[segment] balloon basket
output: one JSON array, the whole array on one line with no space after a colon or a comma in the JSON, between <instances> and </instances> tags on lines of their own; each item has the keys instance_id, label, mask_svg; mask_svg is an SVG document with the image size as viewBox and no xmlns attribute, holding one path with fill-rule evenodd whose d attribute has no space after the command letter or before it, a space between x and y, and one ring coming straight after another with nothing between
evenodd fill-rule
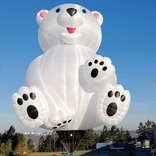
<instances>
[{"instance_id":1,"label":"balloon basket","mask_svg":"<svg viewBox=\"0 0 156 156\"><path fill-rule=\"evenodd\" d=\"M66 150L68 154L68 156L74 156L75 154L75 152L80 142L86 131L87 130L63 130L61 131L56 131L57 135L58 135L62 142L64 147Z\"/></svg>"}]
</instances>

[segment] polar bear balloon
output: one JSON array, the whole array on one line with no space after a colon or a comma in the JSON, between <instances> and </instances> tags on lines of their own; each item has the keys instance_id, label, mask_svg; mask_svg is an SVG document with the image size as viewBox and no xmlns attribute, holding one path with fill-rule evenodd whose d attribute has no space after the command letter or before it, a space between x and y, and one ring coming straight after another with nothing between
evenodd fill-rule
<instances>
[{"instance_id":1,"label":"polar bear balloon","mask_svg":"<svg viewBox=\"0 0 156 156\"><path fill-rule=\"evenodd\" d=\"M127 112L130 104L130 93L117 83L117 80L114 67L109 58L98 55L96 53L101 43L102 35L100 26L103 22L103 17L98 11L90 11L84 7L76 4L64 4L54 8L50 11L46 10L42 10L36 14L36 20L40 27L39 28L38 37L40 46L43 50L44 54L36 58L30 65L26 74L26 86L21 87L18 92L13 94L12 98L12 102L15 113L20 121L26 126L31 128L40 127L54 130L84 130L104 124L108 124L113 125L118 123L123 119Z\"/></svg>"}]
</instances>

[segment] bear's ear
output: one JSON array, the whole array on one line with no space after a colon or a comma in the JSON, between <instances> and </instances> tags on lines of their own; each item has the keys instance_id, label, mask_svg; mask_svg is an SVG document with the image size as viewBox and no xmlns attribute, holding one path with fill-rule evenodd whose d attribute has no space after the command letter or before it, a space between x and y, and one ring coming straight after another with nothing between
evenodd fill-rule
<instances>
[{"instance_id":1,"label":"bear's ear","mask_svg":"<svg viewBox=\"0 0 156 156\"><path fill-rule=\"evenodd\" d=\"M39 25L40 25L41 22L46 15L49 11L47 10L42 10L38 12L36 16L36 20Z\"/></svg>"},{"instance_id":2,"label":"bear's ear","mask_svg":"<svg viewBox=\"0 0 156 156\"><path fill-rule=\"evenodd\" d=\"M100 25L101 26L104 20L102 14L100 12L96 11L92 11L91 13L92 13L99 23Z\"/></svg>"}]
</instances>

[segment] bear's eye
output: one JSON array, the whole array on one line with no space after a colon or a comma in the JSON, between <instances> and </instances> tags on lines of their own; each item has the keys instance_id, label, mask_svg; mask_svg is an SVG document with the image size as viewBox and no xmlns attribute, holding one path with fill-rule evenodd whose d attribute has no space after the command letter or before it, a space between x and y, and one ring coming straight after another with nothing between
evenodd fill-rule
<instances>
[{"instance_id":1,"label":"bear's eye","mask_svg":"<svg viewBox=\"0 0 156 156\"><path fill-rule=\"evenodd\" d=\"M62 10L59 8L58 8L54 11L57 13L58 13Z\"/></svg>"},{"instance_id":2,"label":"bear's eye","mask_svg":"<svg viewBox=\"0 0 156 156\"><path fill-rule=\"evenodd\" d=\"M86 9L82 9L82 11L85 15L87 13Z\"/></svg>"}]
</instances>

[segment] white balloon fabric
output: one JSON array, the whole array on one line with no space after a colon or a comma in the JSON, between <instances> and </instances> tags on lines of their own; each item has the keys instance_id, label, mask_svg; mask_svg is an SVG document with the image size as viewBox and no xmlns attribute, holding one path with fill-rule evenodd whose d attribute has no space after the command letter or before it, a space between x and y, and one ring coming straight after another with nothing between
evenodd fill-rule
<instances>
[{"instance_id":1,"label":"white balloon fabric","mask_svg":"<svg viewBox=\"0 0 156 156\"><path fill-rule=\"evenodd\" d=\"M110 59L96 54L102 40L101 25L103 22L103 17L98 11L90 11L84 7L76 4L64 4L54 8L50 11L46 10L42 10L36 14L36 18L39 28L38 37L40 46L43 50L44 54L36 58L29 66L26 75L26 86L21 87L18 92L13 94L12 98L12 102L15 113L20 121L27 127L34 128L39 126L43 128L55 130L84 130L105 124L109 124L111 125L118 124L123 119L127 112L130 104L130 93L117 83L117 80L114 67Z\"/></svg>"}]
</instances>

